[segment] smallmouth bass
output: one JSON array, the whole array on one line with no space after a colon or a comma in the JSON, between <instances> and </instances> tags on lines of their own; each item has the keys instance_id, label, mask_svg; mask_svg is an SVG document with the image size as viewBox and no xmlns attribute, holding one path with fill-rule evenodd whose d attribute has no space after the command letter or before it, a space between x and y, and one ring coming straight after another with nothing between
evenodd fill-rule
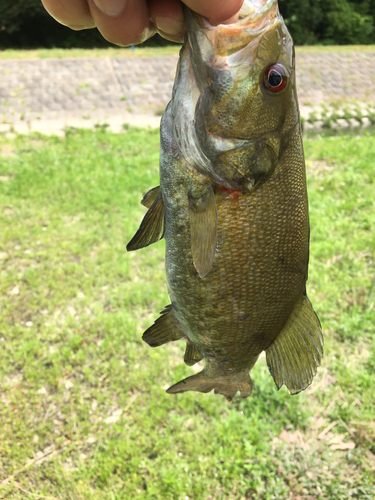
<instances>
[{"instance_id":1,"label":"smallmouth bass","mask_svg":"<svg viewBox=\"0 0 375 500\"><path fill-rule=\"evenodd\" d=\"M213 26L185 7L187 36L181 52L171 100L162 118L161 133L160 186L148 192L141 202L149 209L138 231L126 248L130 251L145 247L165 237L167 282L171 303L142 337L153 348L182 338L187 344L184 362L190 366L204 359L204 370L172 386L167 392L173 394L188 391L209 392L213 390L231 400L238 391L244 399L252 393L252 384L249 373L263 350L271 374L278 388L285 384L291 394L297 394L311 384L323 355L323 338L320 323L306 294L309 253L309 220L304 155L295 80L295 65L293 42L278 9L277 0L245 0L237 24Z\"/></svg>"}]
</instances>

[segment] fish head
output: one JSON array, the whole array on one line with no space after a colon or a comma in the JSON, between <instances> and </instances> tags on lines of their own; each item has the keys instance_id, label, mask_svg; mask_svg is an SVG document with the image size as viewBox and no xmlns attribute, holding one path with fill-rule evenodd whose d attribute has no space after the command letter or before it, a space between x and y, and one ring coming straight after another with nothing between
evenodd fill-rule
<instances>
[{"instance_id":1,"label":"fish head","mask_svg":"<svg viewBox=\"0 0 375 500\"><path fill-rule=\"evenodd\" d=\"M242 186L253 187L259 180L273 171L278 161L283 144L292 130L299 126L299 115L295 84L294 49L292 38L279 11L277 0L245 0L236 24L213 26L204 18L186 9L187 31L187 40L181 55L182 63L179 71L185 70L183 84L181 77L174 93L177 106L175 110L175 135L185 158L216 181L228 187ZM178 115L183 107L184 124L178 123ZM190 89L188 99L186 93L186 87Z\"/></svg>"}]
</instances>

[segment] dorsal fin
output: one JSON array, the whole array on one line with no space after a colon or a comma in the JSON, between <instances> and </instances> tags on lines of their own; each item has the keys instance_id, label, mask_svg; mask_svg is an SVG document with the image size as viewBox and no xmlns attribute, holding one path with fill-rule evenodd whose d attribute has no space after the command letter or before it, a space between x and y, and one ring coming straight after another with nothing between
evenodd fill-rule
<instances>
[{"instance_id":1,"label":"dorsal fin","mask_svg":"<svg viewBox=\"0 0 375 500\"><path fill-rule=\"evenodd\" d=\"M127 251L134 251L148 246L162 239L164 235L165 221L164 204L160 188L159 191L143 220L137 232L127 246ZM147 207L155 193L155 192L150 195L150 191L141 202Z\"/></svg>"},{"instance_id":2,"label":"dorsal fin","mask_svg":"<svg viewBox=\"0 0 375 500\"><path fill-rule=\"evenodd\" d=\"M158 186L148 191L143 198L141 202L142 205L148 208L151 208L152 205L159 194L160 192L160 186Z\"/></svg>"},{"instance_id":3,"label":"dorsal fin","mask_svg":"<svg viewBox=\"0 0 375 500\"><path fill-rule=\"evenodd\" d=\"M142 338L147 343L152 347L157 347L169 342L184 339L185 336L172 308L172 305L168 305L161 313L161 316L157 319L153 325L145 331Z\"/></svg>"},{"instance_id":4,"label":"dorsal fin","mask_svg":"<svg viewBox=\"0 0 375 500\"><path fill-rule=\"evenodd\" d=\"M203 359L202 354L200 350L196 345L189 341L188 341L184 357L184 361L186 365L191 366L195 365L195 364Z\"/></svg>"},{"instance_id":5,"label":"dorsal fin","mask_svg":"<svg viewBox=\"0 0 375 500\"><path fill-rule=\"evenodd\" d=\"M190 216L191 246L194 265L202 279L209 273L213 263L216 249L218 221L216 204L212 186L209 186L207 191L201 198L189 198Z\"/></svg>"},{"instance_id":6,"label":"dorsal fin","mask_svg":"<svg viewBox=\"0 0 375 500\"><path fill-rule=\"evenodd\" d=\"M276 339L266 351L267 364L276 384L279 390L284 383L291 394L297 394L307 388L311 383L320 365L323 352L323 337L320 322L307 296L303 296L296 305L291 315L283 329Z\"/></svg>"}]
</instances>

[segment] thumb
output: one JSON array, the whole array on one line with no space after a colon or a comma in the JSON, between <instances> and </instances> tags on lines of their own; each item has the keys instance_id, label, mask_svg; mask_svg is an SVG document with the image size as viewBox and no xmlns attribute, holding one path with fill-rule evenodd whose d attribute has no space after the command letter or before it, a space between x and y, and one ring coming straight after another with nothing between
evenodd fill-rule
<instances>
[{"instance_id":1,"label":"thumb","mask_svg":"<svg viewBox=\"0 0 375 500\"><path fill-rule=\"evenodd\" d=\"M244 0L182 0L190 9L207 18L212 25L222 24L220 23L236 22L238 17L237 15L242 5Z\"/></svg>"}]
</instances>

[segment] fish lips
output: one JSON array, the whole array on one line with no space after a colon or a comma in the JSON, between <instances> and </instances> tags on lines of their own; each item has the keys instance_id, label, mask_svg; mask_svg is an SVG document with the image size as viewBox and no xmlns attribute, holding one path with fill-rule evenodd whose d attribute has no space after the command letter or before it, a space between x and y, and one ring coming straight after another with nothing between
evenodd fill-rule
<instances>
[{"instance_id":1,"label":"fish lips","mask_svg":"<svg viewBox=\"0 0 375 500\"><path fill-rule=\"evenodd\" d=\"M241 50L258 37L271 28L280 17L277 0L245 0L239 14L240 18L237 23L213 26L204 18L186 8L185 15L189 36L197 38L198 44L202 46L202 54L204 60L211 55L205 51L203 37L210 41L214 50L216 56L226 57Z\"/></svg>"}]
</instances>

